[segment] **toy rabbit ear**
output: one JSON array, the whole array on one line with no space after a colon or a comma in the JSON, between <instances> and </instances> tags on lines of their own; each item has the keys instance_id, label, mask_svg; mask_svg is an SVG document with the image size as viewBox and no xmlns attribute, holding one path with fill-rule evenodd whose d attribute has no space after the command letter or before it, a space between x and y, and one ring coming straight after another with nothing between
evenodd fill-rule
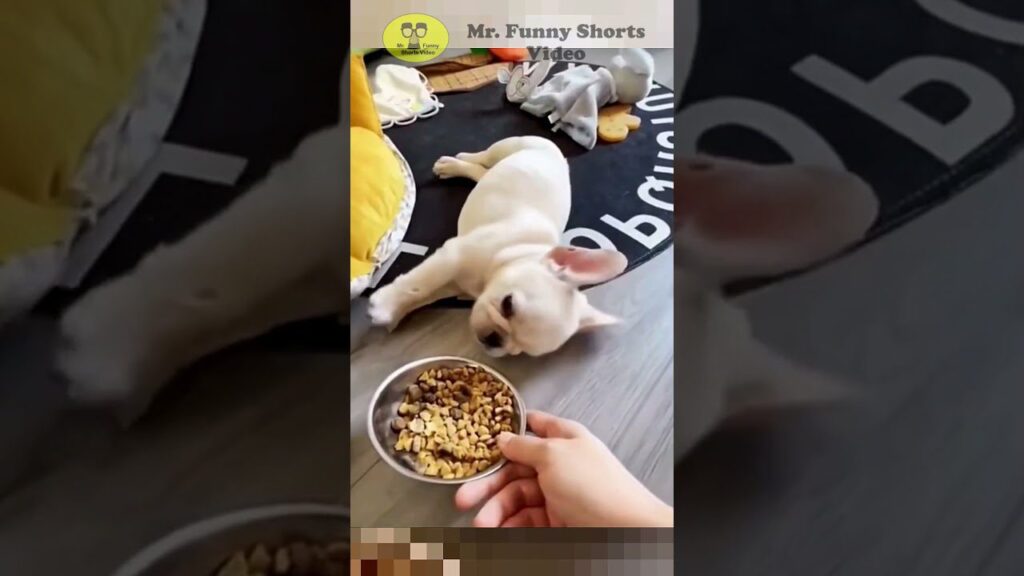
<instances>
[{"instance_id":1,"label":"toy rabbit ear","mask_svg":"<svg viewBox=\"0 0 1024 576\"><path fill-rule=\"evenodd\" d=\"M509 70L506 68L502 68L498 70L497 77L498 81L503 84L508 84L510 80L511 76Z\"/></svg>"},{"instance_id":2,"label":"toy rabbit ear","mask_svg":"<svg viewBox=\"0 0 1024 576\"><path fill-rule=\"evenodd\" d=\"M509 101L515 103L520 103L526 100L528 93L524 94L521 91L524 80L524 70L521 65L515 67L511 72L506 83L506 96Z\"/></svg>"},{"instance_id":3,"label":"toy rabbit ear","mask_svg":"<svg viewBox=\"0 0 1024 576\"><path fill-rule=\"evenodd\" d=\"M536 64L529 74L529 90L530 92L544 81L550 70L553 62L547 59Z\"/></svg>"}]
</instances>

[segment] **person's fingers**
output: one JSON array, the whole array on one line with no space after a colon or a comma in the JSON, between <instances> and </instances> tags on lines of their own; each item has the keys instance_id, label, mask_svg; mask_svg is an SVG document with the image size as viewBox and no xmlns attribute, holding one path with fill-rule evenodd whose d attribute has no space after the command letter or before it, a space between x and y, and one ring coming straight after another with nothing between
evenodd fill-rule
<instances>
[{"instance_id":1,"label":"person's fingers","mask_svg":"<svg viewBox=\"0 0 1024 576\"><path fill-rule=\"evenodd\" d=\"M547 516L548 526L554 528L561 528L568 527L566 523L560 519L556 513L552 511L548 511Z\"/></svg>"},{"instance_id":2,"label":"person's fingers","mask_svg":"<svg viewBox=\"0 0 1024 576\"><path fill-rule=\"evenodd\" d=\"M507 432L502 432L497 439L497 447L507 459L513 462L527 465L537 470L543 461L547 449L546 444L549 440L533 436L520 435Z\"/></svg>"},{"instance_id":3,"label":"person's fingers","mask_svg":"<svg viewBox=\"0 0 1024 576\"><path fill-rule=\"evenodd\" d=\"M457 491L455 495L455 504L458 509L466 511L476 507L498 492L502 488L513 480L535 476L536 472L530 467L512 462L505 466L497 472L484 478L463 484Z\"/></svg>"},{"instance_id":4,"label":"person's fingers","mask_svg":"<svg viewBox=\"0 0 1024 576\"><path fill-rule=\"evenodd\" d=\"M541 411L532 410L528 412L527 419L529 429L538 436L545 438L564 438L569 439L578 437L587 433L587 429L581 424L574 421L561 418Z\"/></svg>"},{"instance_id":5,"label":"person's fingers","mask_svg":"<svg viewBox=\"0 0 1024 576\"><path fill-rule=\"evenodd\" d=\"M483 505L473 521L474 527L482 528L502 526L503 522L525 508L540 506L544 504L543 494L535 478L520 478L507 484Z\"/></svg>"},{"instance_id":6,"label":"person's fingers","mask_svg":"<svg viewBox=\"0 0 1024 576\"><path fill-rule=\"evenodd\" d=\"M500 526L503 528L526 527L551 527L545 507L526 507L509 518Z\"/></svg>"}]
</instances>

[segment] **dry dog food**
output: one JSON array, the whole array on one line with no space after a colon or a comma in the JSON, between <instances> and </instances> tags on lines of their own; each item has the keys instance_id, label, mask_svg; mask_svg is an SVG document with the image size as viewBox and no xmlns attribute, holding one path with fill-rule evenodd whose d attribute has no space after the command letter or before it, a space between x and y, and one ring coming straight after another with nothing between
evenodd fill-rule
<instances>
[{"instance_id":1,"label":"dry dog food","mask_svg":"<svg viewBox=\"0 0 1024 576\"><path fill-rule=\"evenodd\" d=\"M512 392L508 386L484 369L472 366L428 370L420 374L415 383L409 386L390 427L399 435L394 447L399 453L404 453L408 463L422 475L447 479L465 478L486 470L501 459L501 454L496 445L496 438L502 432L514 432L517 428L518 416Z\"/></svg>"},{"instance_id":2,"label":"dry dog food","mask_svg":"<svg viewBox=\"0 0 1024 576\"><path fill-rule=\"evenodd\" d=\"M349 550L347 542L334 542L323 544L301 541L294 541L275 548L260 544L247 551L243 550L235 553L216 571L216 576L339 576L348 574Z\"/></svg>"}]
</instances>

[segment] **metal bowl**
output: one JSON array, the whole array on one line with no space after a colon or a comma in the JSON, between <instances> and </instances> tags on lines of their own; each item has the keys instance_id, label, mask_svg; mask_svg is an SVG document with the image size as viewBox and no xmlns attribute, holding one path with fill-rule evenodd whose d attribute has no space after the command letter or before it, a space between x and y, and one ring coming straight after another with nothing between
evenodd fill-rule
<instances>
[{"instance_id":1,"label":"metal bowl","mask_svg":"<svg viewBox=\"0 0 1024 576\"><path fill-rule=\"evenodd\" d=\"M184 574L198 576L213 575L228 558L239 550L247 550L258 543L276 547L295 540L349 543L349 514L346 508L316 504L285 504L246 509L207 519L177 530L141 550L115 571L113 576L179 576Z\"/></svg>"},{"instance_id":2,"label":"metal bowl","mask_svg":"<svg viewBox=\"0 0 1024 576\"><path fill-rule=\"evenodd\" d=\"M377 389L370 403L368 415L368 435L372 444L382 460L402 475L420 481L437 484L457 485L491 475L503 467L508 462L503 458L485 470L464 478L446 479L428 476L419 473L393 448L399 436L391 429L390 422L396 415L407 387L415 382L420 373L427 370L439 368L454 368L462 366L474 366L484 370L506 385L511 392L514 399L513 429L520 434L526 434L526 410L521 396L506 377L492 367L465 358L450 356L422 358L405 365L391 373Z\"/></svg>"}]
</instances>

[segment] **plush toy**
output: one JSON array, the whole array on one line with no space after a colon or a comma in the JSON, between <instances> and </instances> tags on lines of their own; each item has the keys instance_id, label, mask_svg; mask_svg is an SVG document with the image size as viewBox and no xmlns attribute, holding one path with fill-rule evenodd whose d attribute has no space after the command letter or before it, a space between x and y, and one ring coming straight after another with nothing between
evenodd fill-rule
<instances>
[{"instance_id":1,"label":"plush toy","mask_svg":"<svg viewBox=\"0 0 1024 576\"><path fill-rule=\"evenodd\" d=\"M599 109L611 104L634 104L646 98L653 85L654 61L650 54L641 49L621 49L607 68L594 68L579 64L555 75L549 80L541 84L549 68L536 69L528 76L522 66L518 66L505 79L499 78L506 86L506 98L511 102L520 104L522 110L538 117L547 118L553 125L553 130L564 132L585 148L591 149L596 145L599 134ZM639 118L626 113L626 117L616 117L614 129L605 128L606 141L621 141L628 135L629 129L637 129Z\"/></svg>"},{"instance_id":2,"label":"plush toy","mask_svg":"<svg viewBox=\"0 0 1024 576\"><path fill-rule=\"evenodd\" d=\"M601 109L598 114L598 136L603 141L614 143L624 141L630 132L639 128L641 121L639 117L630 114L632 107L627 104L614 104Z\"/></svg>"},{"instance_id":3,"label":"plush toy","mask_svg":"<svg viewBox=\"0 0 1024 576\"><path fill-rule=\"evenodd\" d=\"M501 60L509 62L515 62L527 60L529 57L529 51L525 48L489 48L490 52L496 57Z\"/></svg>"},{"instance_id":4,"label":"plush toy","mask_svg":"<svg viewBox=\"0 0 1024 576\"><path fill-rule=\"evenodd\" d=\"M552 65L552 61L541 61L531 67L529 73L523 64L516 66L511 72L501 69L498 73L498 81L506 86L506 97L510 102L522 104L530 95L546 78Z\"/></svg>"},{"instance_id":5,"label":"plush toy","mask_svg":"<svg viewBox=\"0 0 1024 576\"><path fill-rule=\"evenodd\" d=\"M652 56L643 49L635 48L620 49L620 54L614 56L608 68L614 79L616 91L616 102L629 104L633 104L641 101L648 95L653 85L654 62Z\"/></svg>"}]
</instances>

